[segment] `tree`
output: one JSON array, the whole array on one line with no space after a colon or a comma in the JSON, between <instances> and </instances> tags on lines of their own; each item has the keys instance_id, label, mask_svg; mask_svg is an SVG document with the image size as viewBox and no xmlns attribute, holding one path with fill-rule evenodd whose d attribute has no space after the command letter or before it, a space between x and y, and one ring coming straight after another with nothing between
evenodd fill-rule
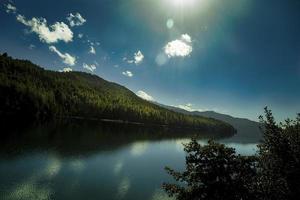
<instances>
[{"instance_id":1,"label":"tree","mask_svg":"<svg viewBox=\"0 0 300 200\"><path fill-rule=\"evenodd\" d=\"M266 106L265 111L265 118L260 115L260 120L262 125L264 136L262 143L258 145L259 149L259 165L260 173L258 179L259 192L260 192L264 199L298 199L300 195L300 113L295 120L286 119L284 123L276 123L271 111Z\"/></svg>"},{"instance_id":2,"label":"tree","mask_svg":"<svg viewBox=\"0 0 300 200\"><path fill-rule=\"evenodd\" d=\"M193 200L228 199L232 200L239 199L284 200L292 200L299 199L300 195L300 113L295 120L288 119L285 122L277 124L271 111L266 106L265 111L265 117L259 116L262 127L263 137L262 141L258 146L258 154L252 157L237 155L234 149L225 146L211 141L210 140L206 146L202 146L194 139L189 143L185 145L186 157L186 169L183 173L177 172L169 168L165 169L181 184L163 184L163 187L170 196L174 196L179 200Z\"/></svg>"},{"instance_id":3,"label":"tree","mask_svg":"<svg viewBox=\"0 0 300 200\"><path fill-rule=\"evenodd\" d=\"M151 103L140 98L132 92L124 87L114 83L106 81L98 76L80 72L76 72L62 73L46 70L34 64L29 61L14 59L8 56L4 53L0 58L0 118L9 119L13 121L17 118L22 120L25 119L31 122L51 120L58 118L79 117L89 119L107 119L129 121L149 124L166 125L179 128L183 127L187 129L206 131L212 130L224 134L230 135L234 134L234 128L230 125L218 120L211 119L198 116L187 115L174 112Z\"/></svg>"},{"instance_id":4,"label":"tree","mask_svg":"<svg viewBox=\"0 0 300 200\"><path fill-rule=\"evenodd\" d=\"M203 146L198 143L194 138L190 143L186 144L184 149L187 153L186 160L186 171L182 172L183 173L177 172L169 168L165 168L171 176L172 175L175 180L180 182L180 184L174 184L164 183L163 187L168 194L172 197L174 196L179 200L191 200L230 199L234 200L247 199L254 199L255 193L253 181L255 180L256 172L256 158L251 156L250 157L246 156L237 155L233 148L229 148L224 145L209 141L207 145Z\"/></svg>"}]
</instances>

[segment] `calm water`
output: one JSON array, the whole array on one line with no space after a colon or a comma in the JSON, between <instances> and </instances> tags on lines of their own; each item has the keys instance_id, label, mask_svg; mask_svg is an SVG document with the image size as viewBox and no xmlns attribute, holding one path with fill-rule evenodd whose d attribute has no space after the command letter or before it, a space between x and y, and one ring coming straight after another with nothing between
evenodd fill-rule
<instances>
[{"instance_id":1,"label":"calm water","mask_svg":"<svg viewBox=\"0 0 300 200\"><path fill-rule=\"evenodd\" d=\"M133 127L112 125L76 124L78 125L55 125L41 126L25 130L9 131L1 134L10 136L1 140L0 155L0 199L10 200L19 199L34 199L38 200L47 199L55 199L59 200L96 199L110 200L115 199L135 199L152 200L169 199L160 188L162 183L172 181L170 177L164 171L164 166L169 166L180 171L184 169L184 159L185 155L182 144L189 141L190 136L180 132L172 133L154 128L149 129ZM253 154L256 148L254 144L240 143L227 139L222 141L235 148L239 154ZM203 139L198 139L202 143L206 143L208 134L203 134Z\"/></svg>"}]
</instances>

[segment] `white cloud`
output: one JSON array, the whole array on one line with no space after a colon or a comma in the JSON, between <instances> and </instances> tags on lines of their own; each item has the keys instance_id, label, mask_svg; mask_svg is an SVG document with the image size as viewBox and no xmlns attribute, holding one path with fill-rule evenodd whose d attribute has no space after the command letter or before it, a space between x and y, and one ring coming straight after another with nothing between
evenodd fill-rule
<instances>
[{"instance_id":1,"label":"white cloud","mask_svg":"<svg viewBox=\"0 0 300 200\"><path fill-rule=\"evenodd\" d=\"M141 51L139 51L135 53L134 56L134 63L137 65L141 63L143 61L144 57L144 56Z\"/></svg>"},{"instance_id":2,"label":"white cloud","mask_svg":"<svg viewBox=\"0 0 300 200\"><path fill-rule=\"evenodd\" d=\"M191 45L191 37L187 34L183 34L180 39L177 39L170 42L166 44L165 48L164 46L164 51L166 55L170 58L171 57L185 57L191 54L191 53L193 49Z\"/></svg>"},{"instance_id":3,"label":"white cloud","mask_svg":"<svg viewBox=\"0 0 300 200\"><path fill-rule=\"evenodd\" d=\"M85 63L83 63L83 68L89 71L94 72L96 69L96 65L94 64L89 65Z\"/></svg>"},{"instance_id":4,"label":"white cloud","mask_svg":"<svg viewBox=\"0 0 300 200\"><path fill-rule=\"evenodd\" d=\"M81 34L80 32L78 35L78 39L79 37L81 39L83 36L82 32Z\"/></svg>"},{"instance_id":5,"label":"white cloud","mask_svg":"<svg viewBox=\"0 0 300 200\"><path fill-rule=\"evenodd\" d=\"M132 72L127 70L127 71L122 72L123 75L128 77L132 77L133 75L133 73Z\"/></svg>"},{"instance_id":6,"label":"white cloud","mask_svg":"<svg viewBox=\"0 0 300 200\"><path fill-rule=\"evenodd\" d=\"M73 71L72 68L66 67L66 68L61 69L63 70L59 70L59 72L63 72L67 73L68 72L72 72Z\"/></svg>"},{"instance_id":7,"label":"white cloud","mask_svg":"<svg viewBox=\"0 0 300 200\"><path fill-rule=\"evenodd\" d=\"M78 26L79 26L83 25L86 21L87 20L83 18L80 13L78 13L74 14L70 13L67 18L67 20L68 20L71 27Z\"/></svg>"},{"instance_id":8,"label":"white cloud","mask_svg":"<svg viewBox=\"0 0 300 200\"><path fill-rule=\"evenodd\" d=\"M196 110L191 107L194 106L190 103L188 103L184 105L178 105L177 107L191 112Z\"/></svg>"},{"instance_id":9,"label":"white cloud","mask_svg":"<svg viewBox=\"0 0 300 200\"><path fill-rule=\"evenodd\" d=\"M16 14L17 8L11 4L9 2L6 6L6 11L7 13L11 13Z\"/></svg>"},{"instance_id":10,"label":"white cloud","mask_svg":"<svg viewBox=\"0 0 300 200\"><path fill-rule=\"evenodd\" d=\"M143 61L144 57L144 56L140 50L138 51L135 53L134 52L134 56L133 59L128 59L127 57L123 57L123 58L122 60L127 62L127 63L131 64L135 63L137 65L141 63Z\"/></svg>"},{"instance_id":11,"label":"white cloud","mask_svg":"<svg viewBox=\"0 0 300 200\"><path fill-rule=\"evenodd\" d=\"M92 46L90 46L90 48L89 53L94 54L96 54L96 51L94 47Z\"/></svg>"},{"instance_id":12,"label":"white cloud","mask_svg":"<svg viewBox=\"0 0 300 200\"><path fill-rule=\"evenodd\" d=\"M202 109L198 108L196 109L193 107L194 105L190 103L187 103L187 104L175 106L177 107L185 110L190 112L197 111L201 112L208 111L207 109ZM214 110L213 108L212 110Z\"/></svg>"},{"instance_id":13,"label":"white cloud","mask_svg":"<svg viewBox=\"0 0 300 200\"><path fill-rule=\"evenodd\" d=\"M145 92L141 90L137 92L136 95L145 100L150 101L154 101L154 98Z\"/></svg>"},{"instance_id":14,"label":"white cloud","mask_svg":"<svg viewBox=\"0 0 300 200\"><path fill-rule=\"evenodd\" d=\"M40 40L49 44L51 43L55 43L61 40L62 41L67 42L65 43L72 41L73 37L73 33L69 27L68 25L63 22L56 22L52 25L48 27L46 18L35 18L35 17L30 20L26 20L26 19L23 15L18 14L16 18L21 23L31 28L31 32L33 32L37 34L38 35Z\"/></svg>"},{"instance_id":15,"label":"white cloud","mask_svg":"<svg viewBox=\"0 0 300 200\"><path fill-rule=\"evenodd\" d=\"M181 39L182 40L186 42L191 43L192 41L191 42L191 37L187 34L182 34Z\"/></svg>"},{"instance_id":16,"label":"white cloud","mask_svg":"<svg viewBox=\"0 0 300 200\"><path fill-rule=\"evenodd\" d=\"M63 61L63 63L68 64L66 65L74 66L76 63L76 58L67 53L62 53L53 46L51 46L50 45L49 50L56 53Z\"/></svg>"}]
</instances>

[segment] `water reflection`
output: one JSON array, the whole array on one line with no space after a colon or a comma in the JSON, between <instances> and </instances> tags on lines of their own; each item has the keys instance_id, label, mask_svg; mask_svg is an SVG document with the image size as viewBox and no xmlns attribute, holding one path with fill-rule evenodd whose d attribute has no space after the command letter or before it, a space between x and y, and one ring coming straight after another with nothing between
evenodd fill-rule
<instances>
[{"instance_id":1,"label":"water reflection","mask_svg":"<svg viewBox=\"0 0 300 200\"><path fill-rule=\"evenodd\" d=\"M160 141L168 139L185 139L194 136L198 137L202 139L209 138L222 138L222 133L207 133L195 131L173 130L160 127L153 127L104 123L98 123L80 121L76 122L65 122L45 124L43 125L14 130L8 129L3 129L1 136L3 140L0 141L0 153L4 156L38 150L55 150L55 152L61 156L65 156L69 157L76 156L84 156L102 151L113 151L128 145L132 145L132 154L138 156L146 150L148 141Z\"/></svg>"},{"instance_id":2,"label":"water reflection","mask_svg":"<svg viewBox=\"0 0 300 200\"><path fill-rule=\"evenodd\" d=\"M154 192L152 197L151 200L175 200L175 199L168 196L165 192L160 189L156 189L158 190L154 190L156 191Z\"/></svg>"},{"instance_id":3,"label":"water reflection","mask_svg":"<svg viewBox=\"0 0 300 200\"><path fill-rule=\"evenodd\" d=\"M120 174L121 171L123 167L123 162L124 161L120 160L119 161L118 160L114 166L114 174L116 175Z\"/></svg>"},{"instance_id":4,"label":"water reflection","mask_svg":"<svg viewBox=\"0 0 300 200\"><path fill-rule=\"evenodd\" d=\"M148 142L136 142L132 144L131 149L131 154L134 156L139 156L143 155L143 153L147 150L148 146Z\"/></svg>"},{"instance_id":5,"label":"water reflection","mask_svg":"<svg viewBox=\"0 0 300 200\"><path fill-rule=\"evenodd\" d=\"M83 171L85 167L85 164L83 160L77 159L72 160L70 162L70 166L73 171L77 173L79 173Z\"/></svg>"},{"instance_id":6,"label":"water reflection","mask_svg":"<svg viewBox=\"0 0 300 200\"><path fill-rule=\"evenodd\" d=\"M58 200L71 199L100 199L113 200L122 199L129 200L133 199L166 200L170 199L161 189L161 183L172 181L163 169L166 165L178 170L184 170L184 154L182 143L189 143L189 138L196 133L174 132L158 128L123 126L115 126L84 123L71 124L67 123L58 126L52 124L21 130L10 131L1 141L0 150L0 192L5 200L28 199L54 199ZM245 154L252 154L255 150L255 144L243 144L226 141L227 144L237 149L238 153ZM200 144L205 144L211 134L198 134ZM216 139L216 133L212 136Z\"/></svg>"},{"instance_id":7,"label":"water reflection","mask_svg":"<svg viewBox=\"0 0 300 200\"><path fill-rule=\"evenodd\" d=\"M130 179L127 177L123 177L125 178L122 178L118 187L117 192L117 198L119 199L123 199L129 190L131 185Z\"/></svg>"}]
</instances>

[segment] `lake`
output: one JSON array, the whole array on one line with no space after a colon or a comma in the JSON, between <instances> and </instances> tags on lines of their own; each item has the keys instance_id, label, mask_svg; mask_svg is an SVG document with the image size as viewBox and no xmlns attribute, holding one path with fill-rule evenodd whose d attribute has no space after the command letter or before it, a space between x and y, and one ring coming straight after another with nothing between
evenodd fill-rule
<instances>
[{"instance_id":1,"label":"lake","mask_svg":"<svg viewBox=\"0 0 300 200\"><path fill-rule=\"evenodd\" d=\"M0 150L0 199L9 200L26 199L46 200L50 199L61 200L71 199L75 200L79 199L128 200L140 199L147 200L158 200L169 199L161 189L162 182L172 182L171 178L164 170L165 165L177 170L183 170L185 165L185 154L181 143L187 143L192 135L177 131L162 130L158 127L150 128L113 124L77 123L64 123L59 125L55 124L43 125L21 129L7 130L3 131ZM256 150L256 143L241 143L231 138L222 138L216 135L205 133L198 135L200 143L205 144L210 137L218 140L236 149L238 153L246 155L254 154Z\"/></svg>"}]
</instances>

